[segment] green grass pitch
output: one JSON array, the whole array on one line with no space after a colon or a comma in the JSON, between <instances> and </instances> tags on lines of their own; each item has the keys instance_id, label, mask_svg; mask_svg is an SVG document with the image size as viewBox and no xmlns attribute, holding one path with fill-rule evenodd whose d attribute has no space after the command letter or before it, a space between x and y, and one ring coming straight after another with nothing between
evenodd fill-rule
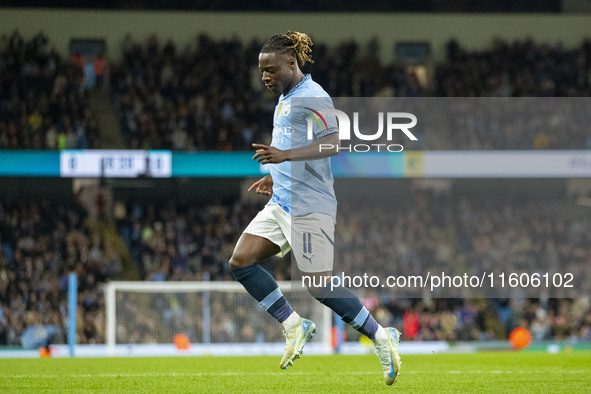
<instances>
[{"instance_id":1,"label":"green grass pitch","mask_svg":"<svg viewBox=\"0 0 591 394\"><path fill-rule=\"evenodd\" d=\"M375 355L359 356L305 356L284 372L278 366L280 357L212 357L29 359L0 359L0 392L131 392L135 393L176 392L204 393L217 392L371 392L382 391L429 392L567 392L574 393L591 392L591 352L579 351L554 354L539 352L510 352L463 354L403 355L403 363L398 382L391 386L384 385L378 359Z\"/></svg>"}]
</instances>

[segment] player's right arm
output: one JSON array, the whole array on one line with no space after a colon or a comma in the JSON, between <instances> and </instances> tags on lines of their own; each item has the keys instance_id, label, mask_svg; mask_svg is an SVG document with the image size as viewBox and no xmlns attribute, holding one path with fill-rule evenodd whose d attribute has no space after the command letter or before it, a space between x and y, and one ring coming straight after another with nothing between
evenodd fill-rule
<instances>
[{"instance_id":1,"label":"player's right arm","mask_svg":"<svg viewBox=\"0 0 591 394\"><path fill-rule=\"evenodd\" d=\"M255 190L257 194L261 194L266 196L270 196L272 194L273 190L273 180L271 176L272 175L268 175L255 182L249 187L248 192L249 192L254 189Z\"/></svg>"}]
</instances>

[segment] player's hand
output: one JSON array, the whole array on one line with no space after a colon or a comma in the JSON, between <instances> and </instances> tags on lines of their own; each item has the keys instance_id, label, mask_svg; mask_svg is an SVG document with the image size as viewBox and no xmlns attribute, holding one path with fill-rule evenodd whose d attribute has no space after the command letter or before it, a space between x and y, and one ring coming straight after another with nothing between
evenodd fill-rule
<instances>
[{"instance_id":1,"label":"player's hand","mask_svg":"<svg viewBox=\"0 0 591 394\"><path fill-rule=\"evenodd\" d=\"M256 150L256 152L252 159L257 160L261 164L277 164L286 161L290 159L288 151L284 151L276 148L261 144L253 143L252 145Z\"/></svg>"},{"instance_id":2,"label":"player's hand","mask_svg":"<svg viewBox=\"0 0 591 394\"><path fill-rule=\"evenodd\" d=\"M271 176L267 175L254 183L249 187L248 192L249 192L254 189L256 189L255 190L257 194L261 194L266 196L270 196L272 193L273 181Z\"/></svg>"}]
</instances>

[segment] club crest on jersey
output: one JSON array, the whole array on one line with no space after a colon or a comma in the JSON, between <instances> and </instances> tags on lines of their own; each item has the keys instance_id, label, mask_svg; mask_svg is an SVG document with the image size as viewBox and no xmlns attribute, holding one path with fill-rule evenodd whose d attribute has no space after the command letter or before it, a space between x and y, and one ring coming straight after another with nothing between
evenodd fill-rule
<instances>
[{"instance_id":1,"label":"club crest on jersey","mask_svg":"<svg viewBox=\"0 0 591 394\"><path fill-rule=\"evenodd\" d=\"M278 107L276 112L275 117L277 117L281 114L286 117L290 114L290 108L291 110L290 104L288 104L284 107L283 108L283 103L280 103Z\"/></svg>"},{"instance_id":2,"label":"club crest on jersey","mask_svg":"<svg viewBox=\"0 0 591 394\"><path fill-rule=\"evenodd\" d=\"M287 104L283 110L282 115L284 116L288 116L290 112L290 104Z\"/></svg>"}]
</instances>

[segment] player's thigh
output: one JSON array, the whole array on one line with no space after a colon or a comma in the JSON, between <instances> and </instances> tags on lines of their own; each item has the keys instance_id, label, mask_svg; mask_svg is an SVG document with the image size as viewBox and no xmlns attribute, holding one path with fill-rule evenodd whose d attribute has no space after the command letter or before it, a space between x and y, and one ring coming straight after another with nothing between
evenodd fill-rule
<instances>
[{"instance_id":1,"label":"player's thigh","mask_svg":"<svg viewBox=\"0 0 591 394\"><path fill-rule=\"evenodd\" d=\"M328 215L315 213L309 215L293 218L291 236L292 257L295 258L298 268L303 273L321 273L332 272L333 268L334 252L334 220Z\"/></svg>"},{"instance_id":2,"label":"player's thigh","mask_svg":"<svg viewBox=\"0 0 591 394\"><path fill-rule=\"evenodd\" d=\"M251 221L244 231L236 245L232 256L230 260L230 265L232 269L253 264L258 261L266 259L274 255L279 254L282 256L289 251L289 245L282 229L278 222L277 215L277 208L281 209L278 205L272 204L264 207Z\"/></svg>"},{"instance_id":3,"label":"player's thigh","mask_svg":"<svg viewBox=\"0 0 591 394\"><path fill-rule=\"evenodd\" d=\"M281 251L278 245L263 237L245 232L240 237L236 245L232 256L230 260L230 265L232 269L247 266L275 255Z\"/></svg>"},{"instance_id":4,"label":"player's thigh","mask_svg":"<svg viewBox=\"0 0 591 394\"><path fill-rule=\"evenodd\" d=\"M289 229L290 216L277 204L268 205L256 215L256 217L252 220L244 231L246 233L258 236L268 240L280 248L278 255L282 257L286 255L290 249L289 238L290 232L286 230L286 221Z\"/></svg>"}]
</instances>

